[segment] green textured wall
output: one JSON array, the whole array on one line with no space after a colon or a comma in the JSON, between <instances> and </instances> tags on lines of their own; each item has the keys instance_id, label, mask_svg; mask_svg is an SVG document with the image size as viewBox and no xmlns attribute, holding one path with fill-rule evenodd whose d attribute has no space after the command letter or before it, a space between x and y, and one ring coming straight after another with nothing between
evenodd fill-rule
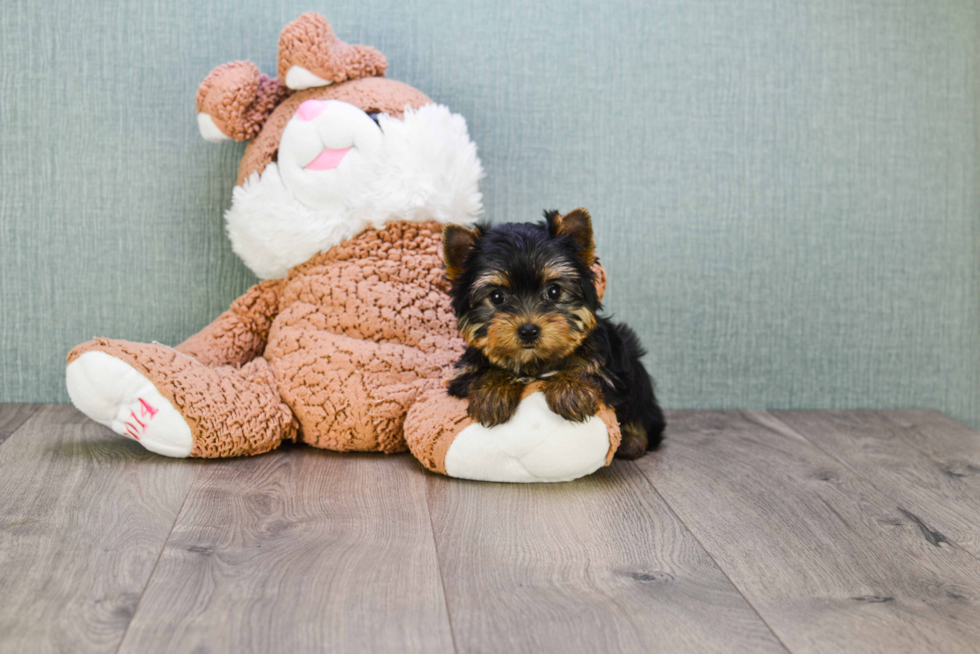
<instances>
[{"instance_id":1,"label":"green textured wall","mask_svg":"<svg viewBox=\"0 0 980 654\"><path fill-rule=\"evenodd\" d=\"M534 219L543 207L589 206L596 220L599 247L612 279L607 305L637 327L651 352L648 361L669 407L935 407L978 427L980 420L980 13L976 2L687 0L588 3L496 1L467 5L457 2L259 2L254 0L49 2L5 0L0 8L0 401L65 401L62 360L71 345L96 335L177 343L221 311L254 280L232 253L221 228L243 146L206 144L196 134L193 97L199 81L217 64L245 57L274 73L278 30L307 8L323 12L345 40L375 45L389 57L391 78L407 81L467 116L488 174L484 189L488 216L500 220Z\"/></svg>"}]
</instances>

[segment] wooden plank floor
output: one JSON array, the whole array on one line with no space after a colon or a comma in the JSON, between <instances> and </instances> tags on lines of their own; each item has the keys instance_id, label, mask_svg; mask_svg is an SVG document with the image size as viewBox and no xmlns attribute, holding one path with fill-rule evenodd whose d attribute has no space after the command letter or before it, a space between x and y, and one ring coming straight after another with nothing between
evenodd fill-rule
<instances>
[{"instance_id":1,"label":"wooden plank floor","mask_svg":"<svg viewBox=\"0 0 980 654\"><path fill-rule=\"evenodd\" d=\"M661 450L635 462L618 462L588 478L562 485L505 485L452 480L425 472L410 456L346 455L293 446L260 457L222 461L169 460L149 453L64 406L0 405L0 652L610 652L980 652L980 434L935 411L763 412L671 412L668 438Z\"/></svg>"}]
</instances>

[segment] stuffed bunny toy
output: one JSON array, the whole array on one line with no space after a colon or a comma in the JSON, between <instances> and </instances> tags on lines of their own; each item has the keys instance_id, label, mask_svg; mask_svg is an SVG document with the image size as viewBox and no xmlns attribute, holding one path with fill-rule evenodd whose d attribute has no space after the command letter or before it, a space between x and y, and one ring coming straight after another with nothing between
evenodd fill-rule
<instances>
[{"instance_id":1,"label":"stuffed bunny toy","mask_svg":"<svg viewBox=\"0 0 980 654\"><path fill-rule=\"evenodd\" d=\"M563 481L583 476L609 463L620 439L615 416L607 406L586 422L571 423L552 413L535 387L529 387L514 418L490 429L468 419L465 402L448 396L445 385L464 348L449 301L442 265L441 237L444 224L473 225L483 209L478 184L483 172L464 119L410 86L384 77L387 61L376 49L340 41L324 17L309 12L287 26L280 34L277 79L264 75L252 64L242 60L215 68L203 81L197 95L197 119L202 136L211 141L248 141L225 220L232 248L260 280L209 325L177 347L98 338L75 347L68 356L67 387L73 404L90 418L160 454L173 457L233 457L268 452L287 440L335 451L401 452L409 449L426 468L452 476L495 481ZM606 280L599 269L600 293Z\"/></svg>"}]
</instances>

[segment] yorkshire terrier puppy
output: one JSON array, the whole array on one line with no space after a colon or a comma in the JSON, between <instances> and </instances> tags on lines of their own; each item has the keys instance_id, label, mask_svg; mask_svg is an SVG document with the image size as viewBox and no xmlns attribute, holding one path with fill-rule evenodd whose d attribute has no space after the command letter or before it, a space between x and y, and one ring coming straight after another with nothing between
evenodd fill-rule
<instances>
[{"instance_id":1,"label":"yorkshire terrier puppy","mask_svg":"<svg viewBox=\"0 0 980 654\"><path fill-rule=\"evenodd\" d=\"M598 315L602 308L595 287L593 231L589 211L579 208L563 216L556 211L545 211L545 222L501 225L479 224L473 230L450 224L443 231L443 252L452 303L467 350L457 364L458 372L449 387L450 395L469 400L469 417L489 427L506 422L515 413L526 384L541 380L549 409L568 420L582 422L595 414L601 400L615 410L623 438L615 456L634 460L660 443L666 423L655 396L653 384L640 359L644 353L637 336L630 328Z\"/></svg>"}]
</instances>

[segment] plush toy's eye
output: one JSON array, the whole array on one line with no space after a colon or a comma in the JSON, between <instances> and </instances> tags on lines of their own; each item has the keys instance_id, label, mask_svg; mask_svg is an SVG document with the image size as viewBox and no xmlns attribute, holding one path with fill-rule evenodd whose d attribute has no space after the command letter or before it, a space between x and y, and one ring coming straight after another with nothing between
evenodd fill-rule
<instances>
[{"instance_id":1,"label":"plush toy's eye","mask_svg":"<svg viewBox=\"0 0 980 654\"><path fill-rule=\"evenodd\" d=\"M546 292L548 298L553 301L557 301L561 297L562 291L560 287L556 284L551 284L553 285L549 286Z\"/></svg>"},{"instance_id":2,"label":"plush toy's eye","mask_svg":"<svg viewBox=\"0 0 980 654\"><path fill-rule=\"evenodd\" d=\"M502 305L506 301L506 296L504 292L500 290L495 290L490 293L489 297L492 304L496 306Z\"/></svg>"}]
</instances>

